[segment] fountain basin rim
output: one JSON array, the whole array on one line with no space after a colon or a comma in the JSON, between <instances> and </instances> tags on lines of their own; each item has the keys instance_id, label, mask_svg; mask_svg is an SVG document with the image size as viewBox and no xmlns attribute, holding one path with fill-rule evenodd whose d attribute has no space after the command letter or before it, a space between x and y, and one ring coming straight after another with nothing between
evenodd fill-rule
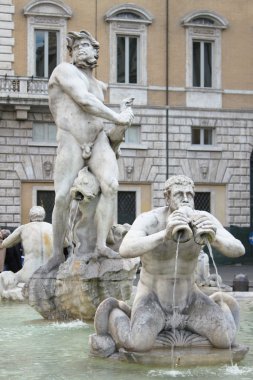
<instances>
[{"instance_id":1,"label":"fountain basin rim","mask_svg":"<svg viewBox=\"0 0 253 380\"><path fill-rule=\"evenodd\" d=\"M115 353L108 358L118 360L130 363L144 364L146 366L151 366L177 368L182 367L182 368L198 366L210 366L231 364L231 355L232 353L232 360L233 364L237 363L244 359L249 350L248 346L240 344L232 348L231 353L229 349L220 349L212 347L175 347L172 356L171 348L155 348L148 352L132 352L121 349L119 352Z\"/></svg>"}]
</instances>

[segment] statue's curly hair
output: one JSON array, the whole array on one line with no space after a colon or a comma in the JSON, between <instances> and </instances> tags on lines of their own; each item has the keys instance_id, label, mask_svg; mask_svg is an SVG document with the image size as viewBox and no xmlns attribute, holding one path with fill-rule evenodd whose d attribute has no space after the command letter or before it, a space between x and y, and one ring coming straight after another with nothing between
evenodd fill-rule
<instances>
[{"instance_id":1,"label":"statue's curly hair","mask_svg":"<svg viewBox=\"0 0 253 380\"><path fill-rule=\"evenodd\" d=\"M184 175L172 175L165 183L164 192L164 196L167 198L169 198L172 186L175 185L190 185L194 192L194 183L192 179Z\"/></svg>"},{"instance_id":2,"label":"statue's curly hair","mask_svg":"<svg viewBox=\"0 0 253 380\"><path fill-rule=\"evenodd\" d=\"M79 39L86 38L90 41L91 45L98 51L99 51L99 44L97 40L87 31L83 30L79 32L68 32L66 39L67 39L67 48L71 57L72 53L72 50L74 42Z\"/></svg>"},{"instance_id":3,"label":"statue's curly hair","mask_svg":"<svg viewBox=\"0 0 253 380\"><path fill-rule=\"evenodd\" d=\"M39 206L34 206L30 209L29 214L29 218L31 222L43 221L45 217L45 209L43 207Z\"/></svg>"}]
</instances>

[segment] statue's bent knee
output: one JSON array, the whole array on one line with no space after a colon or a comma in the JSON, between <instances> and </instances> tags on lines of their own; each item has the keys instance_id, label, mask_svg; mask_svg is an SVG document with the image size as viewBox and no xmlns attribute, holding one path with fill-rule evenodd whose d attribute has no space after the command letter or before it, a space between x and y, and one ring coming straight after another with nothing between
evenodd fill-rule
<instances>
[{"instance_id":1,"label":"statue's bent knee","mask_svg":"<svg viewBox=\"0 0 253 380\"><path fill-rule=\"evenodd\" d=\"M61 208L61 209L65 207L66 208L68 208L69 204L69 199L68 195L64 194L57 194L55 200L55 205L57 208Z\"/></svg>"},{"instance_id":2,"label":"statue's bent knee","mask_svg":"<svg viewBox=\"0 0 253 380\"><path fill-rule=\"evenodd\" d=\"M101 184L101 189L103 194L107 196L114 196L116 195L118 190L119 184L116 178L115 178L110 182L111 183Z\"/></svg>"}]
</instances>

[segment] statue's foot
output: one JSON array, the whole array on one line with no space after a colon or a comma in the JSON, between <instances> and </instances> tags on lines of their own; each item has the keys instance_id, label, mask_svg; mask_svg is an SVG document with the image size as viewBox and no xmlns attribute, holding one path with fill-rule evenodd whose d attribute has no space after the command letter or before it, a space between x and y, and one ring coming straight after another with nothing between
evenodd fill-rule
<instances>
[{"instance_id":1,"label":"statue's foot","mask_svg":"<svg viewBox=\"0 0 253 380\"><path fill-rule=\"evenodd\" d=\"M36 272L38 272L42 274L46 274L54 270L58 269L58 268L65 260L65 256L63 255L59 256L54 256L50 258L48 262L39 268Z\"/></svg>"},{"instance_id":2,"label":"statue's foot","mask_svg":"<svg viewBox=\"0 0 253 380\"><path fill-rule=\"evenodd\" d=\"M98 256L99 257L105 257L109 259L120 259L121 257L118 252L117 252L106 246L105 247L99 248L97 247L95 251L95 252Z\"/></svg>"}]
</instances>

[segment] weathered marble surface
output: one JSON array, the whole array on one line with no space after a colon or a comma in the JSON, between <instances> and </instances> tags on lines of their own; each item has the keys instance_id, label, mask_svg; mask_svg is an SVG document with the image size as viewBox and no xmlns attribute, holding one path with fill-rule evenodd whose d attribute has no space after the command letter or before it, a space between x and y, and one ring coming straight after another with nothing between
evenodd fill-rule
<instances>
[{"instance_id":1,"label":"weathered marble surface","mask_svg":"<svg viewBox=\"0 0 253 380\"><path fill-rule=\"evenodd\" d=\"M74 237L80 245L77 250L86 253L109 258L117 257L118 253L112 250L108 245L106 240L114 221L118 186L118 168L117 157L118 147L123 138L125 130L132 122L134 116L131 106L134 98L129 98L122 101L119 114L104 105L104 94L108 86L94 77L93 71L96 66L99 55L99 44L89 32L83 30L79 32L68 32L67 37L67 47L72 63L62 62L54 70L50 78L48 87L49 105L53 118L57 127L57 139L58 143L57 156L54 169L55 201L52 220L54 241L53 256L44 268L45 273L57 267L64 261L63 248L64 238L68 230L69 214L69 209L71 202L71 189L76 178L82 169L87 166L86 174L90 177L88 181L93 182L97 191L99 183L99 194L90 193L83 196L80 192L81 198L75 197L81 203L77 213L77 222L73 231ZM103 119L116 124L108 134L104 128ZM94 245L92 249L85 247L87 240ZM96 177L94 182L89 173Z\"/></svg>"},{"instance_id":2,"label":"weathered marble surface","mask_svg":"<svg viewBox=\"0 0 253 380\"><path fill-rule=\"evenodd\" d=\"M213 293L222 290L220 291L227 292L232 292L232 287L229 286L223 283L221 276L218 273L218 277L216 274L210 274L209 258L207 254L203 251L201 251L198 258L197 266L195 272L195 281L197 285L201 290L203 292L208 295L213 294Z\"/></svg>"},{"instance_id":3,"label":"weathered marble surface","mask_svg":"<svg viewBox=\"0 0 253 380\"><path fill-rule=\"evenodd\" d=\"M24 263L22 269L15 273L8 271L0 272L0 298L12 300L17 300L21 301L24 300L22 290L23 286L27 283L35 271L42 265L47 263L52 254L52 249L53 245L52 241L53 237L52 232L52 225L43 221L45 217L45 209L39 206L35 206L30 209L29 218L30 216L30 222L19 227L2 242L2 247L6 248L14 246L18 243L22 243L24 255Z\"/></svg>"},{"instance_id":4,"label":"weathered marble surface","mask_svg":"<svg viewBox=\"0 0 253 380\"><path fill-rule=\"evenodd\" d=\"M132 284L139 262L139 258L131 259L114 259L90 260L88 263L86 257L72 255L69 259L61 265L58 270L54 270L47 274L38 271L34 274L25 290L26 296L30 305L36 309L44 318L62 320L81 319L85 320L94 318L96 309L100 302L109 296L113 296L126 301L130 299L133 288Z\"/></svg>"},{"instance_id":5,"label":"weathered marble surface","mask_svg":"<svg viewBox=\"0 0 253 380\"><path fill-rule=\"evenodd\" d=\"M181 175L173 176L166 181L164 193L167 206L139 215L126 235L120 247L120 255L126 258L141 257L142 265L135 298L131 310L124 302L111 297L102 302L97 309L94 322L96 333L90 337L90 345L91 353L96 353L102 356L109 356L122 351L150 353L156 346L158 340L167 347L165 354L169 352L171 347L201 347L206 346L229 351L229 347L237 347L236 336L239 326L239 306L236 300L227 293L217 292L209 297L199 290L195 282L195 273L199 255L204 245L212 246L228 257L237 257L246 253L243 245L228 232L214 216L207 212L194 210L194 184L190 178ZM247 349L241 351L246 353Z\"/></svg>"},{"instance_id":6,"label":"weathered marble surface","mask_svg":"<svg viewBox=\"0 0 253 380\"><path fill-rule=\"evenodd\" d=\"M219 349L211 347L195 347L181 348L177 347L173 349L173 356L171 350L172 349L166 349L156 348L148 352L143 353L137 352L129 352L125 350L121 350L110 357L116 359L127 362L163 367L179 368L201 366L222 365L231 364L231 359L234 364L240 362L246 355L249 349L247 346L239 345L232 348L231 352L227 349Z\"/></svg>"},{"instance_id":7,"label":"weathered marble surface","mask_svg":"<svg viewBox=\"0 0 253 380\"><path fill-rule=\"evenodd\" d=\"M94 317L96 308L101 301L111 295L127 300L132 294L132 284L138 264L138 259L121 259L118 250L123 237L129 229L129 225L114 225L118 185L118 165L117 161L119 146L123 140L125 131L132 122L134 115L131 107L133 102L132 97L123 100L120 105L120 112L113 111L104 104L104 94L108 86L94 77L93 70L97 65L99 53L99 44L88 31L67 33L67 47L72 63L62 62L55 68L50 78L48 89L50 109L57 128L57 138L58 146L54 172L55 202L52 219L53 231L53 255L49 262L36 272L26 288L26 292L30 305L34 306L45 318L70 319L76 318L89 319ZM68 250L70 255L66 263L63 253L63 243L66 236L69 243ZM105 129L103 119L113 123L109 130Z\"/></svg>"}]
</instances>

